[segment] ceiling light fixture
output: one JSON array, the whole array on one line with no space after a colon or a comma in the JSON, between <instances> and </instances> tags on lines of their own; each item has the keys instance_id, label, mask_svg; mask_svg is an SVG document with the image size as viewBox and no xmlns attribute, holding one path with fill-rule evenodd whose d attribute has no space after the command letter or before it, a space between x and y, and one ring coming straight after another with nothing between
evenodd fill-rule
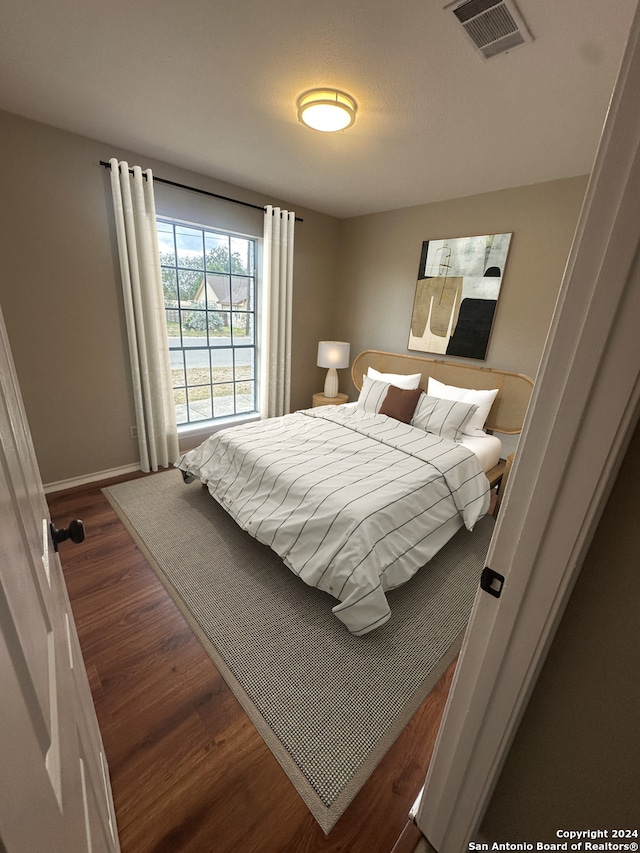
<instances>
[{"instance_id":1,"label":"ceiling light fixture","mask_svg":"<svg viewBox=\"0 0 640 853\"><path fill-rule=\"evenodd\" d=\"M298 119L310 128L324 132L334 132L343 130L354 124L357 107L355 99L349 95L337 89L325 88L318 88L303 93L297 100Z\"/></svg>"}]
</instances>

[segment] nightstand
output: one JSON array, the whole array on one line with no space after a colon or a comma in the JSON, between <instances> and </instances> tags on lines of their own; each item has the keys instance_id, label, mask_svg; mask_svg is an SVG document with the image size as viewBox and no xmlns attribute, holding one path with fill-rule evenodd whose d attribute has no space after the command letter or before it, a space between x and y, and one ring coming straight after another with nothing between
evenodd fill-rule
<instances>
[{"instance_id":1,"label":"nightstand","mask_svg":"<svg viewBox=\"0 0 640 853\"><path fill-rule=\"evenodd\" d=\"M312 395L312 407L316 407L328 405L340 405L348 402L348 395L343 393L338 393L336 397L331 398L325 396L323 392L319 392Z\"/></svg>"},{"instance_id":2,"label":"nightstand","mask_svg":"<svg viewBox=\"0 0 640 853\"><path fill-rule=\"evenodd\" d=\"M496 500L492 512L493 516L497 516L510 472L514 457L514 453L510 453L506 459L500 459L497 465L486 474L492 489L497 486Z\"/></svg>"},{"instance_id":3,"label":"nightstand","mask_svg":"<svg viewBox=\"0 0 640 853\"><path fill-rule=\"evenodd\" d=\"M493 468L486 472L486 476L489 481L490 487L491 489L500 484L505 471L506 463L506 459L500 459L498 463Z\"/></svg>"}]
</instances>

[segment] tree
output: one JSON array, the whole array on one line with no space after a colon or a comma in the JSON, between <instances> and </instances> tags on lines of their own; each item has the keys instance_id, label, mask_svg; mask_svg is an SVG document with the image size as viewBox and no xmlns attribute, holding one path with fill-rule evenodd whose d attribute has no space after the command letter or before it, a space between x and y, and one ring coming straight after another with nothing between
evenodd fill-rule
<instances>
[{"instance_id":1,"label":"tree","mask_svg":"<svg viewBox=\"0 0 640 853\"><path fill-rule=\"evenodd\" d=\"M231 253L231 262L229 262L229 251L226 246L218 245L208 251L206 257L206 270L210 272L234 273L245 274L247 270L238 251Z\"/></svg>"},{"instance_id":2,"label":"tree","mask_svg":"<svg viewBox=\"0 0 640 853\"><path fill-rule=\"evenodd\" d=\"M188 268L188 266L194 267L202 260L201 256L188 257L184 259L185 266L176 267L175 256L171 253L161 253L160 258L163 290L165 299L175 302L178 298L177 290L179 290L179 297L181 301L192 301L201 285L205 275L201 269ZM178 283L176 289L176 278Z\"/></svg>"},{"instance_id":3,"label":"tree","mask_svg":"<svg viewBox=\"0 0 640 853\"><path fill-rule=\"evenodd\" d=\"M179 298L181 302L189 302L193 301L204 280L204 272L201 266L203 259L201 254L180 257L180 262L176 264L176 258L174 252L160 252L160 258L163 292L166 301L176 302ZM237 250L230 255L228 247L224 245L218 245L209 249L204 259L206 272L212 272L238 274L244 274L248 272L246 264Z\"/></svg>"}]
</instances>

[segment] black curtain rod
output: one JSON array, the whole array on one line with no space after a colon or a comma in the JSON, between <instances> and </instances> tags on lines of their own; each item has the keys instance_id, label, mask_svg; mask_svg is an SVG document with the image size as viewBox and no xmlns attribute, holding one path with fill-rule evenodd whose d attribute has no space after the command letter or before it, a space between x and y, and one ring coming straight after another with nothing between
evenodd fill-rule
<instances>
[{"instance_id":1,"label":"black curtain rod","mask_svg":"<svg viewBox=\"0 0 640 853\"><path fill-rule=\"evenodd\" d=\"M242 205L254 209L264 211L265 207L221 195L165 179L154 176L154 181L201 194L221 200L236 204ZM106 168L111 168L110 162L100 161L100 165ZM294 221L301 222L304 220L296 216ZM133 174L133 170L129 169L129 173Z\"/></svg>"}]
</instances>

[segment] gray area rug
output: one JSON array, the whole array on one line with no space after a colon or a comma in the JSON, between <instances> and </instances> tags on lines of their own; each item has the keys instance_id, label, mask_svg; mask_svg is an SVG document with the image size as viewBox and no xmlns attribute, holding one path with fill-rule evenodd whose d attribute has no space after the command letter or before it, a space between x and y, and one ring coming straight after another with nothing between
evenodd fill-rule
<instances>
[{"instance_id":1,"label":"gray area rug","mask_svg":"<svg viewBox=\"0 0 640 853\"><path fill-rule=\"evenodd\" d=\"M226 680L323 830L328 833L411 717L459 651L493 530L493 519L485 516L471 533L463 529L406 585L387 594L393 614L389 622L365 637L353 637L331 612L334 598L305 584L285 567L277 555L242 531L199 483L185 486L178 470L113 485L103 491L184 614Z\"/></svg>"}]
</instances>

